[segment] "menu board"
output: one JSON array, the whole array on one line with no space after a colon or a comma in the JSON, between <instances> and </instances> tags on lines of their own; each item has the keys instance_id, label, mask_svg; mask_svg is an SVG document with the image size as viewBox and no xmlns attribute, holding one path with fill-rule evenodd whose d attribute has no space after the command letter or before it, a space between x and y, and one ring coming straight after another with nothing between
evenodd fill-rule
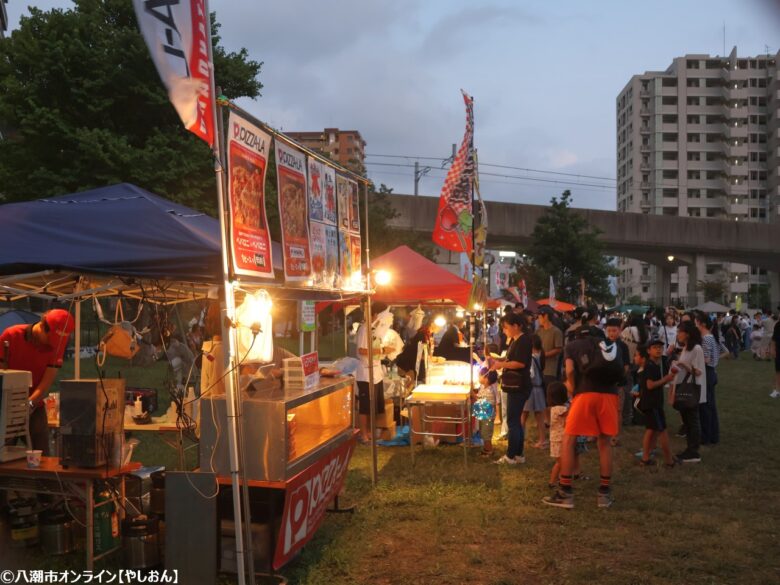
<instances>
[{"instance_id":1,"label":"menu board","mask_svg":"<svg viewBox=\"0 0 780 585\"><path fill-rule=\"evenodd\" d=\"M234 112L230 112L228 124L228 143L227 147L228 167L228 184L229 226L232 267L235 274L269 278L274 277L270 234L265 209L265 176L271 140L270 136Z\"/></svg>"},{"instance_id":2,"label":"menu board","mask_svg":"<svg viewBox=\"0 0 780 585\"><path fill-rule=\"evenodd\" d=\"M278 140L274 141L277 170L278 194L278 203L281 228L285 281L302 281L310 278L312 269L309 238L307 200L307 180L306 157L302 152Z\"/></svg>"},{"instance_id":3,"label":"menu board","mask_svg":"<svg viewBox=\"0 0 780 585\"><path fill-rule=\"evenodd\" d=\"M350 208L351 204L350 201L351 193L350 182L346 177L336 174L336 186L338 205L338 226L340 230L344 230L346 231L350 229Z\"/></svg>"},{"instance_id":4,"label":"menu board","mask_svg":"<svg viewBox=\"0 0 780 585\"><path fill-rule=\"evenodd\" d=\"M322 165L322 180L323 202L323 222L329 225L336 226L338 221L337 210L336 185L336 176L335 169L326 165Z\"/></svg>"}]
</instances>

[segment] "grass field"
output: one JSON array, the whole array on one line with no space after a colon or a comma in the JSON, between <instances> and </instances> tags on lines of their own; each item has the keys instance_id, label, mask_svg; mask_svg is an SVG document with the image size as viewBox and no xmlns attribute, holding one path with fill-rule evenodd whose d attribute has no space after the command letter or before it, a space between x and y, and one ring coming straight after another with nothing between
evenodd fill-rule
<instances>
[{"instance_id":1,"label":"grass field","mask_svg":"<svg viewBox=\"0 0 780 585\"><path fill-rule=\"evenodd\" d=\"M356 516L329 516L318 535L284 572L294 584L420 584L443 585L467 583L491 585L528 584L761 584L780 583L780 432L780 400L770 399L772 368L768 362L756 363L745 353L740 360L721 363L718 396L721 419L721 445L703 448L702 464L653 471L639 468L632 453L638 449L643 428L631 427L624 433L623 446L616 450L614 480L615 505L609 510L596 509L597 479L576 483L576 508L572 511L545 508L539 500L548 493L546 486L551 463L546 453L530 448L526 466L506 469L472 457L464 471L461 448L443 447L425 450L411 469L408 447L379 449L380 481L376 489L370 488L370 450L360 446L353 461L344 499L358 505ZM583 457L583 471L592 477L599 477L595 450ZM676 424L678 416L667 407L668 419ZM673 439L673 446L682 449L682 439Z\"/></svg>"},{"instance_id":2,"label":"grass field","mask_svg":"<svg viewBox=\"0 0 780 585\"><path fill-rule=\"evenodd\" d=\"M624 433L623 446L616 449L613 483L616 503L610 510L598 510L595 505L596 479L575 483L576 509L569 511L545 508L542 503L551 464L547 453L527 447L527 464L518 468L499 467L472 455L465 470L461 447L437 447L420 452L413 470L408 448L379 448L379 486L371 489L369 448L357 447L341 504L357 504L356 514L328 516L320 530L299 557L281 571L293 582L307 585L408 584L445 585L467 583L491 585L530 584L761 584L780 583L780 500L777 495L780 478L780 400L770 400L772 368L768 362L756 363L746 353L740 360L722 362L718 392L722 434L720 446L703 448L703 463L669 470L640 470L632 453L638 449L643 428L631 427ZM156 437L143 434L138 458L146 463L175 465L175 454ZM83 556L55 560L32 556L24 564L40 567L80 568ZM166 374L158 365L144 372L127 370L128 384L145 385ZM583 473L598 478L597 456L594 449L583 457ZM668 420L676 427L678 416L667 407ZM675 438L672 446L681 451L683 440ZM235 582L223 575L221 583ZM168 406L161 395L161 410Z\"/></svg>"}]
</instances>

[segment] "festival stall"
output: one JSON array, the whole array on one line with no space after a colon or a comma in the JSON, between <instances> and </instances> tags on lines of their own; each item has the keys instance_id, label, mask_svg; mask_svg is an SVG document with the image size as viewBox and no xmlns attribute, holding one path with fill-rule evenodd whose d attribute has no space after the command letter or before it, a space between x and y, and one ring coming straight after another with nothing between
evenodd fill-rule
<instances>
[{"instance_id":1,"label":"festival stall","mask_svg":"<svg viewBox=\"0 0 780 585\"><path fill-rule=\"evenodd\" d=\"M0 255L0 295L11 301L29 296L44 299L73 310L79 322L81 303L97 297L120 297L157 305L168 305L207 298L219 279L219 222L201 213L163 199L133 185L122 184L86 192L0 207L0 242L5 253ZM322 520L322 513L340 487L346 471L353 443L352 398L352 378L333 378L311 385L318 372L315 364L312 377L297 385L291 380L282 391L276 383L252 390L253 399L245 398L247 427L264 432L264 438L245 436L250 482L264 482L273 490L281 514L292 479L304 484L326 468L330 482L311 514L306 532L296 532L297 545L308 541ZM268 285L263 287L272 299L331 298L351 298L360 293L338 289L289 287L284 284L284 253L273 243L274 261ZM282 561L274 561L277 568L297 552L287 535L287 545L274 542L273 552L284 550ZM282 463L265 464L261 455L269 445L283 444L276 459ZM229 468L218 454L215 470L221 484L229 483ZM238 301L254 298L258 290L245 283L237 295ZM217 447L209 443L212 426L206 425L201 447L204 454ZM221 420L218 414L213 419L203 397L205 420ZM81 327L77 325L75 354L79 356ZM282 536L281 521L277 519L276 533ZM80 379L79 363L76 359L76 379ZM30 241L30 246L14 245L21 241ZM95 558L88 554L88 566ZM175 430L179 421L171 422ZM224 416L224 395L221 400ZM311 367L311 355L306 366Z\"/></svg>"}]
</instances>

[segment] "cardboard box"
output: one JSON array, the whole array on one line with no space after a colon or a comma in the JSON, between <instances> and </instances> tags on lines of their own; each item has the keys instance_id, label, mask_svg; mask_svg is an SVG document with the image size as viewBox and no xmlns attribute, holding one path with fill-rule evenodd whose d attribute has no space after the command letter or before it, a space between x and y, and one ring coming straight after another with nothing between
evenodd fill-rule
<instances>
[{"instance_id":1,"label":"cardboard box","mask_svg":"<svg viewBox=\"0 0 780 585\"><path fill-rule=\"evenodd\" d=\"M392 425L382 429L379 435L379 440L387 441L391 441L396 438L397 428L394 422Z\"/></svg>"},{"instance_id":2,"label":"cardboard box","mask_svg":"<svg viewBox=\"0 0 780 585\"><path fill-rule=\"evenodd\" d=\"M378 414L375 419L375 424L376 428L380 428L384 429L386 428L395 427L394 414L394 404L392 399L388 400L385 400L385 412L382 414Z\"/></svg>"}]
</instances>

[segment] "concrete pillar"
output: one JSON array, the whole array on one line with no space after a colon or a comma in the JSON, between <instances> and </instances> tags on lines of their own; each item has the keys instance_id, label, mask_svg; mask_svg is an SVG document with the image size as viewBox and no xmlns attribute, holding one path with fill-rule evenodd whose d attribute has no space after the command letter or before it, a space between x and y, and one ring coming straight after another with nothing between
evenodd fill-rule
<instances>
[{"instance_id":1,"label":"concrete pillar","mask_svg":"<svg viewBox=\"0 0 780 585\"><path fill-rule=\"evenodd\" d=\"M706 262L705 257L698 255L694 255L691 263L688 267L688 294L687 303L688 307L693 307L703 303L704 299L703 293L697 290L697 285L699 280L704 279L706 272Z\"/></svg>"},{"instance_id":2,"label":"concrete pillar","mask_svg":"<svg viewBox=\"0 0 780 585\"><path fill-rule=\"evenodd\" d=\"M670 303L671 273L670 265L655 265L655 284L654 299L653 301L656 306L665 307Z\"/></svg>"}]
</instances>

